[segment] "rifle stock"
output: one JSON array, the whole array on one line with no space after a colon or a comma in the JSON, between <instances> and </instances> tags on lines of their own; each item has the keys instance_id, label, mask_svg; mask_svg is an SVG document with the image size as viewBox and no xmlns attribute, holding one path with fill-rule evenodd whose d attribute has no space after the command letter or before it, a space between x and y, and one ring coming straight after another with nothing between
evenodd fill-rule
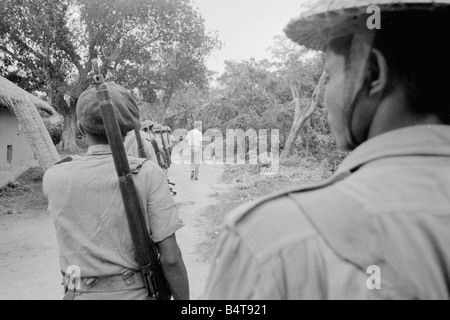
<instances>
[{"instance_id":1,"label":"rifle stock","mask_svg":"<svg viewBox=\"0 0 450 320\"><path fill-rule=\"evenodd\" d=\"M143 207L134 182L123 142L123 140L109 89L102 76L99 71L97 61L93 59L94 73L93 81L96 86L97 93L97 97L99 101L103 120L107 136L111 149L116 171L118 175L121 194L124 204L125 211L134 247L136 259L140 267L145 282L149 300L170 300L172 296L169 285L164 275L160 262L158 249L151 239L145 223Z\"/></svg>"}]
</instances>

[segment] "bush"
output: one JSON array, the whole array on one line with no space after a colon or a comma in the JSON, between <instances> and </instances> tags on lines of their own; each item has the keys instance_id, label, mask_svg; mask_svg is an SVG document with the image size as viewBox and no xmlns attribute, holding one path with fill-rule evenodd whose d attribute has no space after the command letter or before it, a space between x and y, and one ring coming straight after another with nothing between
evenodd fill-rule
<instances>
[{"instance_id":1,"label":"bush","mask_svg":"<svg viewBox=\"0 0 450 320\"><path fill-rule=\"evenodd\" d=\"M333 173L334 173L342 162L348 155L348 153L343 151L338 150L334 150L336 151L331 152L327 158L323 161L324 165L327 169Z\"/></svg>"}]
</instances>

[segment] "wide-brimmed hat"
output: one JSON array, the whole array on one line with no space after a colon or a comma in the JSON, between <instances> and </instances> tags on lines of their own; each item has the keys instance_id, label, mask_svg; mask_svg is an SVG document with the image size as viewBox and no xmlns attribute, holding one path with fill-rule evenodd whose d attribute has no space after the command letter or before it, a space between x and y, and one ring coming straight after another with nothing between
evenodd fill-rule
<instances>
[{"instance_id":1,"label":"wide-brimmed hat","mask_svg":"<svg viewBox=\"0 0 450 320\"><path fill-rule=\"evenodd\" d=\"M151 129L154 125L154 122L150 120L145 120L142 122L142 126L140 127L145 128Z\"/></svg>"},{"instance_id":2,"label":"wide-brimmed hat","mask_svg":"<svg viewBox=\"0 0 450 320\"><path fill-rule=\"evenodd\" d=\"M291 21L284 30L287 36L293 41L308 48L315 50L323 50L330 39L352 34L358 26L355 18L365 15L370 16L372 12L367 13L369 6L373 5L378 6L381 10L381 14L384 12L397 12L415 10L435 10L441 7L450 5L450 0L439 0L437 1L429 0L335 0L318 0L310 3L299 17Z\"/></svg>"},{"instance_id":3,"label":"wide-brimmed hat","mask_svg":"<svg viewBox=\"0 0 450 320\"><path fill-rule=\"evenodd\" d=\"M160 133L162 130L162 126L159 124L154 124L153 128L151 129L156 133Z\"/></svg>"}]
</instances>

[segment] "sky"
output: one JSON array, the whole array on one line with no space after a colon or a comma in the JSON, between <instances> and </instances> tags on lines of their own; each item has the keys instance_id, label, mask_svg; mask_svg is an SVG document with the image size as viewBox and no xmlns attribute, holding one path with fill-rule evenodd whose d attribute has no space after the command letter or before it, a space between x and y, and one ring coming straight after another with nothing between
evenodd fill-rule
<instances>
[{"instance_id":1,"label":"sky","mask_svg":"<svg viewBox=\"0 0 450 320\"><path fill-rule=\"evenodd\" d=\"M220 74L224 72L224 60L247 60L253 57L257 60L266 58L270 58L270 54L267 50L273 43L273 38L277 35L284 35L283 30L290 20L299 16L301 11L301 6L304 0L192 0L194 8L198 8L198 10L205 20L205 26L207 31L217 31L223 44L222 49L213 51L207 61L207 65L210 70L218 72Z\"/></svg>"}]
</instances>

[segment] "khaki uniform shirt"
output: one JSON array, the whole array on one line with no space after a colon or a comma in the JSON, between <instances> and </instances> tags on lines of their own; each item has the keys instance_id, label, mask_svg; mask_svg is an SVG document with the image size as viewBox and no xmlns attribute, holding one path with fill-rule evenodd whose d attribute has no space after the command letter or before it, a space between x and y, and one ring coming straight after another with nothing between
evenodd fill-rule
<instances>
[{"instance_id":1,"label":"khaki uniform shirt","mask_svg":"<svg viewBox=\"0 0 450 320\"><path fill-rule=\"evenodd\" d=\"M130 131L127 135L125 139L124 144L126 151L130 156L137 158L139 158L139 150L137 140L134 131ZM158 164L156 157L155 151L151 143L150 136L144 132L141 131L141 137L143 144L144 149L145 153L149 156L147 158L156 164Z\"/></svg>"},{"instance_id":2,"label":"khaki uniform shirt","mask_svg":"<svg viewBox=\"0 0 450 320\"><path fill-rule=\"evenodd\" d=\"M369 140L354 151L342 164L333 179L325 184L304 190L298 189L272 196L236 209L226 218L226 228L217 249L204 296L207 299L450 299L450 126L416 126L389 132Z\"/></svg>"},{"instance_id":3,"label":"khaki uniform shirt","mask_svg":"<svg viewBox=\"0 0 450 320\"><path fill-rule=\"evenodd\" d=\"M80 267L82 277L95 277L117 275L124 269L140 270L136 261L118 181L109 145L98 145L89 148L86 156L76 160L54 166L45 173L43 184L44 193L48 199L50 212L55 226L60 255L60 261L61 271L65 272L69 266L74 265ZM160 168L150 160L143 164L139 174L133 174L135 184L144 208L146 222L150 227L151 237L155 242L159 242L171 236L183 226L165 176ZM132 170L142 163L143 159L129 158Z\"/></svg>"}]
</instances>

